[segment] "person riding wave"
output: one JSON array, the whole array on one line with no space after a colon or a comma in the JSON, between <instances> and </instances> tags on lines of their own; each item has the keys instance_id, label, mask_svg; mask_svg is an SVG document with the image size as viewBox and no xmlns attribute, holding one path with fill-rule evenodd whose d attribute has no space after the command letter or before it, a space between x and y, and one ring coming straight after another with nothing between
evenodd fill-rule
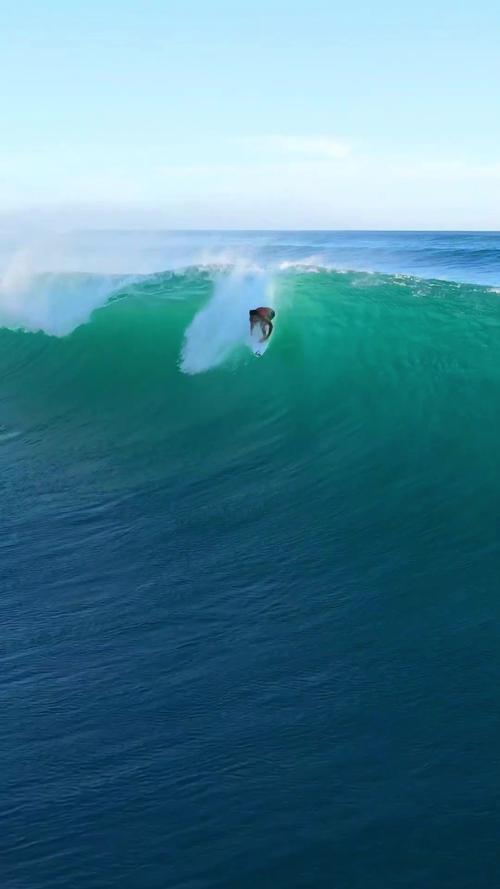
<instances>
[{"instance_id":1,"label":"person riding wave","mask_svg":"<svg viewBox=\"0 0 500 889\"><path fill-rule=\"evenodd\" d=\"M252 334L255 327L259 324L262 334L260 341L262 343L268 340L273 330L272 320L275 316L275 311L269 307L259 307L249 311L250 327L250 333Z\"/></svg>"}]
</instances>

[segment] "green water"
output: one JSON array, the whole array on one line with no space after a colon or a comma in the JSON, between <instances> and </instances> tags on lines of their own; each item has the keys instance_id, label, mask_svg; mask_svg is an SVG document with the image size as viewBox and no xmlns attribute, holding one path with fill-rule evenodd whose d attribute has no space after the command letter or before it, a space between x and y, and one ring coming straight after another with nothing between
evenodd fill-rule
<instances>
[{"instance_id":1,"label":"green water","mask_svg":"<svg viewBox=\"0 0 500 889\"><path fill-rule=\"evenodd\" d=\"M486 287L376 274L297 270L266 277L195 269L122 284L88 322L61 337L6 329L0 330L0 449L5 622L4 693L8 746L7 886L216 886L483 887L495 885L499 773L497 761L499 652L498 437L500 303ZM275 331L265 357L255 360L245 341L247 301L268 294L277 312Z\"/></svg>"}]
</instances>

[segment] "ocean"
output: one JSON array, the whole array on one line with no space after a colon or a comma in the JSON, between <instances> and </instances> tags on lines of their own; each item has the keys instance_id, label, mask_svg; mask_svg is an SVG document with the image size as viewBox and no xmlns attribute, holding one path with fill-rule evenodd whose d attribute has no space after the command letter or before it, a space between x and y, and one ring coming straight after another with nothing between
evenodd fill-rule
<instances>
[{"instance_id":1,"label":"ocean","mask_svg":"<svg viewBox=\"0 0 500 889\"><path fill-rule=\"evenodd\" d=\"M489 889L499 883L500 477L500 233L322 232L82 232L23 240L22 235L0 235L0 542L1 588L0 721L2 889L324 889ZM265 356L255 359L248 346L248 309L269 304L276 310L275 329Z\"/></svg>"}]
</instances>

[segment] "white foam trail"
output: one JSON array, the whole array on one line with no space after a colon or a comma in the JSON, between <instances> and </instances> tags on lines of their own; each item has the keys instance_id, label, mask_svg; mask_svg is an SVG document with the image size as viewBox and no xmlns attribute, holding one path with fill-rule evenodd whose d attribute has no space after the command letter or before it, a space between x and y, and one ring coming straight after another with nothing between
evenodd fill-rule
<instances>
[{"instance_id":1,"label":"white foam trail","mask_svg":"<svg viewBox=\"0 0 500 889\"><path fill-rule=\"evenodd\" d=\"M223 363L237 347L249 343L249 309L264 305L274 306L274 290L272 282L264 272L237 270L229 274L222 276L216 281L213 295L206 306L198 312L186 331L181 356L180 366L183 373L194 374L204 372Z\"/></svg>"},{"instance_id":2,"label":"white foam trail","mask_svg":"<svg viewBox=\"0 0 500 889\"><path fill-rule=\"evenodd\" d=\"M20 270L5 277L0 282L0 326L33 332L42 331L50 335L61 336L67 335L80 325L88 321L93 311L104 304L113 290L117 287L116 279L110 279L82 276L73 279L56 276L32 276Z\"/></svg>"},{"instance_id":3,"label":"white foam trail","mask_svg":"<svg viewBox=\"0 0 500 889\"><path fill-rule=\"evenodd\" d=\"M286 271L290 270L305 271L318 272L321 268L325 268L324 263L319 255L316 254L302 259L286 260L281 261L278 267L280 271Z\"/></svg>"}]
</instances>

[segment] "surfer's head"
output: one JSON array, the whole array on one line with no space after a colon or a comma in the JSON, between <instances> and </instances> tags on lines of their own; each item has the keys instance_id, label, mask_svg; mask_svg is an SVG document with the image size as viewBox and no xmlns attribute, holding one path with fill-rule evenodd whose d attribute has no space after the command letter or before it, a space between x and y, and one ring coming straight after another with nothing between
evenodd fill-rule
<instances>
[{"instance_id":1,"label":"surfer's head","mask_svg":"<svg viewBox=\"0 0 500 889\"><path fill-rule=\"evenodd\" d=\"M265 306L266 307L261 307L256 311L262 319L267 321L271 321L275 316L275 311L271 307Z\"/></svg>"},{"instance_id":2,"label":"surfer's head","mask_svg":"<svg viewBox=\"0 0 500 889\"><path fill-rule=\"evenodd\" d=\"M254 319L259 318L263 321L267 321L270 322L275 316L275 312L272 308L265 306L249 310L250 319Z\"/></svg>"}]
</instances>

